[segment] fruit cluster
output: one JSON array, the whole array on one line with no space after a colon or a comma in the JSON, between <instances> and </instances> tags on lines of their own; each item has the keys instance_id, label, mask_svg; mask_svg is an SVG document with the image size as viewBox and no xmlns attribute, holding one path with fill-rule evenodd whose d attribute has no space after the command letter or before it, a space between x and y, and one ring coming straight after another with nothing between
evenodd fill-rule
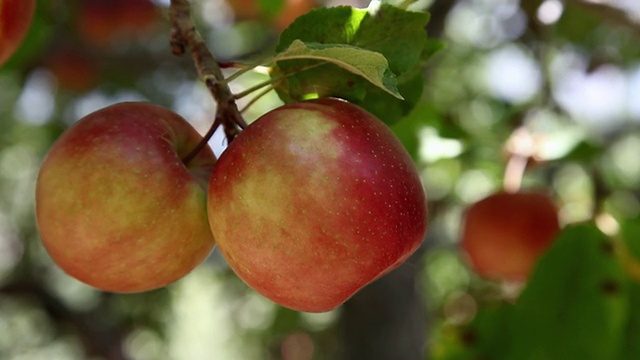
<instances>
[{"instance_id":1,"label":"fruit cluster","mask_svg":"<svg viewBox=\"0 0 640 360\"><path fill-rule=\"evenodd\" d=\"M71 127L54 145L42 164L36 186L36 217L43 243L54 261L68 274L96 288L116 292L146 291L167 285L186 275L206 258L216 244L232 269L251 287L275 302L294 309L313 312L326 311L337 307L362 287L400 265L423 241L427 227L427 201L417 170L400 142L382 122L362 108L342 100L330 98L288 104L271 111L250 125L232 142L218 160L207 146L192 159L184 160L203 138L182 118L168 109L146 103L120 103L90 114Z\"/></svg>"}]
</instances>

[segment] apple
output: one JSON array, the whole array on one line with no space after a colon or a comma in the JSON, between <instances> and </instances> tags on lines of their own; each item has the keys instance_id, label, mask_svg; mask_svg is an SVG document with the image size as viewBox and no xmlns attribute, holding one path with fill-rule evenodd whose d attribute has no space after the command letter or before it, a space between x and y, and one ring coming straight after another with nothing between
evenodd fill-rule
<instances>
[{"instance_id":1,"label":"apple","mask_svg":"<svg viewBox=\"0 0 640 360\"><path fill-rule=\"evenodd\" d=\"M32 20L36 4L35 0L0 0L0 65L2 65L16 50L26 35L30 27Z\"/></svg>"},{"instance_id":2,"label":"apple","mask_svg":"<svg viewBox=\"0 0 640 360\"><path fill-rule=\"evenodd\" d=\"M258 20L261 16L261 9L258 0L227 0L228 5L230 6L237 20Z\"/></svg>"},{"instance_id":3,"label":"apple","mask_svg":"<svg viewBox=\"0 0 640 360\"><path fill-rule=\"evenodd\" d=\"M362 108L342 100L330 98L313 100L285 105L268 112L246 128L225 150L214 168L209 185L208 206L210 225L220 250L230 266L247 285L278 304L300 311L321 312L336 308L364 286L400 265L418 248L425 236L427 228L427 200L418 172L408 153L386 125Z\"/></svg>"},{"instance_id":4,"label":"apple","mask_svg":"<svg viewBox=\"0 0 640 360\"><path fill-rule=\"evenodd\" d=\"M315 8L317 5L317 0L282 0L282 5L279 11L272 16L268 15L266 10L262 7L259 0L227 0L237 19L242 20L261 20L273 26L277 31L281 32L285 29L297 18Z\"/></svg>"},{"instance_id":5,"label":"apple","mask_svg":"<svg viewBox=\"0 0 640 360\"><path fill-rule=\"evenodd\" d=\"M68 274L93 287L112 292L140 292L165 286L184 276L205 259L214 247L214 240L209 227L206 211L206 186L216 158L208 147L187 164L180 160L201 141L201 136L181 117L168 109L148 103L126 102L110 106L87 115L63 134L52 147L41 165L36 184L36 220L43 244L53 260Z\"/></svg>"},{"instance_id":6,"label":"apple","mask_svg":"<svg viewBox=\"0 0 640 360\"><path fill-rule=\"evenodd\" d=\"M77 19L77 30L81 37L89 44L100 47L111 46L134 39L149 36L161 19L159 11L152 1L148 0L84 0L79 9Z\"/></svg>"},{"instance_id":7,"label":"apple","mask_svg":"<svg viewBox=\"0 0 640 360\"><path fill-rule=\"evenodd\" d=\"M71 47L60 47L47 58L45 62L45 67L49 69L56 79L59 88L78 93L90 90L98 84L100 79L100 71L97 64L92 57Z\"/></svg>"},{"instance_id":8,"label":"apple","mask_svg":"<svg viewBox=\"0 0 640 360\"><path fill-rule=\"evenodd\" d=\"M471 205L466 211L461 238L461 246L468 259L473 270L480 276L491 279L515 282L523 282L527 280L540 255L551 245L560 230L557 208L551 198L544 193L532 192L497 192Z\"/></svg>"},{"instance_id":9,"label":"apple","mask_svg":"<svg viewBox=\"0 0 640 360\"><path fill-rule=\"evenodd\" d=\"M284 7L280 11L273 20L276 29L280 32L284 30L294 21L300 16L305 14L315 8L317 4L315 0L287 0Z\"/></svg>"}]
</instances>

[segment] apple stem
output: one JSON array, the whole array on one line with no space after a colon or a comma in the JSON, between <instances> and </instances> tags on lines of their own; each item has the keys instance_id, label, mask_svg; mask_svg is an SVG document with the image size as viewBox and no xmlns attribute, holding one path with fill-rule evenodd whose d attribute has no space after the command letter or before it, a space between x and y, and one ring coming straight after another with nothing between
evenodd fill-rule
<instances>
[{"instance_id":1,"label":"apple stem","mask_svg":"<svg viewBox=\"0 0 640 360\"><path fill-rule=\"evenodd\" d=\"M239 69L235 72L228 76L225 81L228 83L230 83L245 74L251 71L255 71L256 69L260 69L264 68L269 69L263 65L265 64L270 60L268 59L251 64L236 64Z\"/></svg>"},{"instance_id":2,"label":"apple stem","mask_svg":"<svg viewBox=\"0 0 640 360\"><path fill-rule=\"evenodd\" d=\"M197 152L186 156L192 158L206 145L218 126L222 125L229 143L239 134L242 129L246 128L247 124L240 113L235 102L235 97L231 91L218 63L207 47L203 39L196 29L191 16L189 0L171 0L170 10L171 36L170 44L175 55L183 55L187 49L191 54L200 78L204 82L217 104L215 120L207 134L193 150Z\"/></svg>"},{"instance_id":3,"label":"apple stem","mask_svg":"<svg viewBox=\"0 0 640 360\"><path fill-rule=\"evenodd\" d=\"M525 157L518 154L513 154L509 159L505 170L503 182L503 187L504 191L511 193L515 193L519 191L521 187L523 177L526 170L527 165L528 161L528 157Z\"/></svg>"},{"instance_id":4,"label":"apple stem","mask_svg":"<svg viewBox=\"0 0 640 360\"><path fill-rule=\"evenodd\" d=\"M213 124L209 129L207 133L203 137L203 138L186 156L181 159L182 163L186 165L197 156L200 151L207 146L208 142L211 138L217 129L220 125L222 120L220 117L216 117Z\"/></svg>"},{"instance_id":5,"label":"apple stem","mask_svg":"<svg viewBox=\"0 0 640 360\"><path fill-rule=\"evenodd\" d=\"M309 65L286 74L283 74L275 78L264 81L244 90L234 95L236 99L240 99L264 87L268 86L273 90L273 85L293 75L295 75L307 70L313 69L327 64L326 62L316 63L318 64ZM228 81L232 81L233 75L226 80Z\"/></svg>"},{"instance_id":6,"label":"apple stem","mask_svg":"<svg viewBox=\"0 0 640 360\"><path fill-rule=\"evenodd\" d=\"M240 111L242 113L246 112L247 109L261 98L273 90L273 86L269 86L263 90L251 99Z\"/></svg>"},{"instance_id":7,"label":"apple stem","mask_svg":"<svg viewBox=\"0 0 640 360\"><path fill-rule=\"evenodd\" d=\"M536 146L534 138L530 131L524 127L518 127L511 135L507 143L507 149L510 155L505 170L503 182L503 187L506 192L514 193L519 191L521 186L524 175L530 158L535 154Z\"/></svg>"},{"instance_id":8,"label":"apple stem","mask_svg":"<svg viewBox=\"0 0 640 360\"><path fill-rule=\"evenodd\" d=\"M273 80L268 80L257 84L238 93L234 96L236 100L240 99L262 88L266 87L270 90L274 88L272 86L274 82Z\"/></svg>"}]
</instances>

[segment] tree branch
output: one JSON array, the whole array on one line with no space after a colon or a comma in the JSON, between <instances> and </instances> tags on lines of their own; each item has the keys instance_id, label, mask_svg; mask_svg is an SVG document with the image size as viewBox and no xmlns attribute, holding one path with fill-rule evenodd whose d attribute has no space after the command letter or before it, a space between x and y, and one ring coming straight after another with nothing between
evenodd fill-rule
<instances>
[{"instance_id":1,"label":"tree branch","mask_svg":"<svg viewBox=\"0 0 640 360\"><path fill-rule=\"evenodd\" d=\"M218 63L197 31L191 17L189 0L171 0L170 12L171 30L171 45L174 55L183 55L187 49L191 54L200 78L206 85L217 104L216 114L215 118L221 120L213 123L212 128L220 123L223 127L229 143L239 134L240 130L246 128L247 124L241 115L236 105L234 96L231 91ZM193 157L190 153L186 158Z\"/></svg>"}]
</instances>

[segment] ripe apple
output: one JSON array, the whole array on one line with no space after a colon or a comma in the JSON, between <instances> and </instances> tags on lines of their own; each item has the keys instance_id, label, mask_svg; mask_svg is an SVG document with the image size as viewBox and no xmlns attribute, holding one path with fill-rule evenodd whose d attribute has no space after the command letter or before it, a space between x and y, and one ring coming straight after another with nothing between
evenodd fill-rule
<instances>
[{"instance_id":1,"label":"ripe apple","mask_svg":"<svg viewBox=\"0 0 640 360\"><path fill-rule=\"evenodd\" d=\"M340 305L361 288L404 262L422 242L427 229L427 201L417 170L400 142L382 122L358 106L336 99L320 99L285 105L263 115L239 135L222 154L213 171L209 188L208 208L211 227L221 252L231 267L246 284L276 303L296 310L312 312L328 311Z\"/></svg>"},{"instance_id":2,"label":"ripe apple","mask_svg":"<svg viewBox=\"0 0 640 360\"><path fill-rule=\"evenodd\" d=\"M2 65L16 50L26 35L30 27L35 7L35 0L0 0L0 65Z\"/></svg>"},{"instance_id":3,"label":"ripe apple","mask_svg":"<svg viewBox=\"0 0 640 360\"><path fill-rule=\"evenodd\" d=\"M201 136L181 117L168 109L151 104L130 102L113 105L87 115L60 137L46 156L39 173L36 186L36 209L37 225L44 245L54 261L68 274L96 288L114 292L138 292L162 287L184 276L205 259L214 247L214 240L209 227L206 211L206 186L216 158L208 147L186 165L180 160L201 141Z\"/></svg>"},{"instance_id":4,"label":"ripe apple","mask_svg":"<svg viewBox=\"0 0 640 360\"><path fill-rule=\"evenodd\" d=\"M519 282L526 281L539 257L550 245L560 230L557 209L550 197L542 193L530 192L509 193L505 192L497 192L473 204L467 209L462 232L461 245L468 258L473 269L481 276L492 279Z\"/></svg>"}]
</instances>

